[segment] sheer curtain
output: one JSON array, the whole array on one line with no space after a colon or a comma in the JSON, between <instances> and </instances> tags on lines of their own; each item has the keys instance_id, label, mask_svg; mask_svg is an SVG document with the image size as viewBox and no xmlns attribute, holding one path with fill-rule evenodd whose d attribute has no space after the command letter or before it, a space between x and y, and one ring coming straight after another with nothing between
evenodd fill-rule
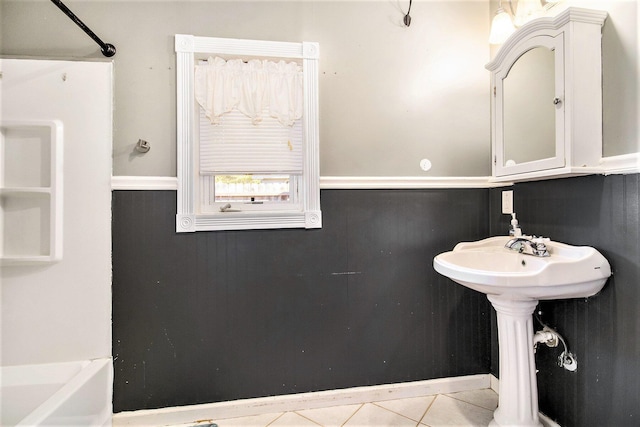
<instances>
[{"instance_id":1,"label":"sheer curtain","mask_svg":"<svg viewBox=\"0 0 640 427\"><path fill-rule=\"evenodd\" d=\"M195 98L204 111L207 118L214 124L219 124L222 115L236 109L251 119L254 125L261 122L265 113L274 118L283 125L289 127L302 117L303 107L303 78L301 66L294 62L261 60L256 59L245 62L239 59L225 60L219 57L210 57L206 64L195 65Z\"/></svg>"}]
</instances>

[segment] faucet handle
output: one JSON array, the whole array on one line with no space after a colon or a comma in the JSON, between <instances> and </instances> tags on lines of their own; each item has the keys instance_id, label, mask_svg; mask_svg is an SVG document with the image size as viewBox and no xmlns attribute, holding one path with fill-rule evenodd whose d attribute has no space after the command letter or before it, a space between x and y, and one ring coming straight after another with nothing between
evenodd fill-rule
<instances>
[{"instance_id":1,"label":"faucet handle","mask_svg":"<svg viewBox=\"0 0 640 427\"><path fill-rule=\"evenodd\" d=\"M531 240L532 243L535 247L534 253L538 256L545 257L550 256L547 247L545 243L550 242L549 238L540 237L536 237L534 236Z\"/></svg>"},{"instance_id":2,"label":"faucet handle","mask_svg":"<svg viewBox=\"0 0 640 427\"><path fill-rule=\"evenodd\" d=\"M550 238L539 236L535 236L535 235L531 237L531 241L535 243L543 243L550 242L551 240Z\"/></svg>"}]
</instances>

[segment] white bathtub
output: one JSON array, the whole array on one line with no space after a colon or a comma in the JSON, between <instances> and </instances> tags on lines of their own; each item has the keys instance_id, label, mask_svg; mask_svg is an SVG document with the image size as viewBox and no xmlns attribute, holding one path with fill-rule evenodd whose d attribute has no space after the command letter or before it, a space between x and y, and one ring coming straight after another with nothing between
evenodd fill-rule
<instances>
[{"instance_id":1,"label":"white bathtub","mask_svg":"<svg viewBox=\"0 0 640 427\"><path fill-rule=\"evenodd\" d=\"M0 367L0 426L110 426L112 413L112 383L113 371L111 357L89 361L83 361L47 364L11 366Z\"/></svg>"}]
</instances>

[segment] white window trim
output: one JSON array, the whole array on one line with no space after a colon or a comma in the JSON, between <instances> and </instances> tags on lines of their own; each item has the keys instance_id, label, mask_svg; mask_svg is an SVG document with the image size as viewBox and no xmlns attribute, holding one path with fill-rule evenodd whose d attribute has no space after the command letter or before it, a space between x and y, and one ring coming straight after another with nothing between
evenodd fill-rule
<instances>
[{"instance_id":1,"label":"white window trim","mask_svg":"<svg viewBox=\"0 0 640 427\"><path fill-rule=\"evenodd\" d=\"M177 59L176 80L177 94L177 177L178 181L176 227L176 232L185 232L225 230L292 228L322 228L322 220L320 206L318 97L318 70L319 48L318 43L306 42L296 43L215 38L176 34L175 39L175 48ZM305 142L304 153L304 170L300 194L302 209L294 211L259 211L201 214L196 211L197 195L196 180L198 175L196 154L194 148L195 129L197 116L194 97L194 53L299 59L303 62L304 94L303 132Z\"/></svg>"}]
</instances>

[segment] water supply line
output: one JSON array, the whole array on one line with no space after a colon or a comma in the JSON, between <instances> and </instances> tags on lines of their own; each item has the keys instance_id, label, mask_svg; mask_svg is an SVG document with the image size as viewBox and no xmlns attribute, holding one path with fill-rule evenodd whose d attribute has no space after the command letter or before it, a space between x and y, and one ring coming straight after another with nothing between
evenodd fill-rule
<instances>
[{"instance_id":1,"label":"water supply line","mask_svg":"<svg viewBox=\"0 0 640 427\"><path fill-rule=\"evenodd\" d=\"M73 21L91 38L100 46L102 54L106 57L111 57L115 55L116 49L114 45L104 42L73 13L67 6L63 4L61 0L51 0L55 5Z\"/></svg>"},{"instance_id":2,"label":"water supply line","mask_svg":"<svg viewBox=\"0 0 640 427\"><path fill-rule=\"evenodd\" d=\"M554 331L549 328L545 326L543 330L536 332L534 336L534 352L539 343L543 343L550 347L557 347L559 339L558 338L558 334Z\"/></svg>"},{"instance_id":3,"label":"water supply line","mask_svg":"<svg viewBox=\"0 0 640 427\"><path fill-rule=\"evenodd\" d=\"M568 350L566 343L561 335L544 323L541 320L536 313L536 318L539 323L543 325L543 329L535 333L533 338L534 352L536 352L538 344L542 343L550 347L557 347L559 342L561 343L564 349L558 358L558 366L574 373L577 369L577 360L575 355Z\"/></svg>"}]
</instances>

